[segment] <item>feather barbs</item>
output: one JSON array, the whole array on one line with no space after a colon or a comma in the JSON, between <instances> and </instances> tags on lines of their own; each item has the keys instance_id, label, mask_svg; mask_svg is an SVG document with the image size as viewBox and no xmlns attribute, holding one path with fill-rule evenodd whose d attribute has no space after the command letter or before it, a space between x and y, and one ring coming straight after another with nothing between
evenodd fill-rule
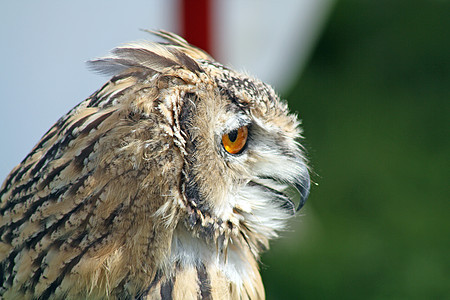
<instances>
[{"instance_id":1,"label":"feather barbs","mask_svg":"<svg viewBox=\"0 0 450 300\"><path fill-rule=\"evenodd\" d=\"M163 38L170 43L166 44L160 43L154 43L147 41L136 42L123 45L112 50L111 55L101 58L89 61L88 64L93 70L106 75L117 75L130 68L142 68L155 73L161 73L168 68L179 67L194 72L203 72L197 60L213 60L210 56L201 50L190 45L183 39L170 33L163 31L146 31Z\"/></svg>"}]
</instances>

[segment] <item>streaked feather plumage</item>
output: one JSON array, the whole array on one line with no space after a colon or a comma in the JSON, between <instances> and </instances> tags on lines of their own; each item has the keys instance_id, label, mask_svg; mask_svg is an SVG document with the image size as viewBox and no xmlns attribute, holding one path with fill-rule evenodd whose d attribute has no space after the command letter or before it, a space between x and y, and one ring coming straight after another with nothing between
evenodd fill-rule
<instances>
[{"instance_id":1,"label":"streaked feather plumage","mask_svg":"<svg viewBox=\"0 0 450 300\"><path fill-rule=\"evenodd\" d=\"M7 177L0 191L0 293L4 298L43 299L113 298L120 299L264 299L264 290L258 269L259 254L284 226L285 220L295 212L294 204L283 191L290 184L300 189L303 204L309 189L309 176L303 155L298 145L299 123L269 86L255 79L235 72L214 61L209 55L173 34L159 30L155 34L166 39L166 43L134 43L114 49L111 56L93 61L90 67L114 77L100 89L65 115L47 132L30 153ZM220 136L241 126L249 126L249 137L245 151L238 155L230 155L221 147Z\"/></svg>"}]
</instances>

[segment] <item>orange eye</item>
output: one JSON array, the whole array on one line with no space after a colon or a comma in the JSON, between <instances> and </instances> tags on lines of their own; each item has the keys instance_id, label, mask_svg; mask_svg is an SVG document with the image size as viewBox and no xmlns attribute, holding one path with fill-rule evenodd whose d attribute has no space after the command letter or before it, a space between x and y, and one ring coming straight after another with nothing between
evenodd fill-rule
<instances>
[{"instance_id":1,"label":"orange eye","mask_svg":"<svg viewBox=\"0 0 450 300\"><path fill-rule=\"evenodd\" d=\"M247 139L248 135L248 127L244 126L232 131L222 136L222 143L226 151L231 154L236 154L242 151L242 150L246 144Z\"/></svg>"}]
</instances>

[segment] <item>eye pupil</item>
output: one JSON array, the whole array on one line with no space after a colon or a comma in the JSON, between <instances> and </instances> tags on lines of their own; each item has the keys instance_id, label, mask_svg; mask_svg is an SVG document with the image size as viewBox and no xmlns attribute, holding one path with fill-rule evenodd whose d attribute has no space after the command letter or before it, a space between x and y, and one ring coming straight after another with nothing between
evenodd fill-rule
<instances>
[{"instance_id":1,"label":"eye pupil","mask_svg":"<svg viewBox=\"0 0 450 300\"><path fill-rule=\"evenodd\" d=\"M228 133L228 137L231 142L235 142L237 138L238 134L238 131L236 130L234 130Z\"/></svg>"}]
</instances>

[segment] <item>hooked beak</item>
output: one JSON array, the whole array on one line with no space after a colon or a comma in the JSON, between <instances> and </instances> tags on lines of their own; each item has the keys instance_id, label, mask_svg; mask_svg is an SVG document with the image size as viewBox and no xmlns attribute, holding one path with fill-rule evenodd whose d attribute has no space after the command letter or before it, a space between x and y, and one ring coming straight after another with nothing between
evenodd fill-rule
<instances>
[{"instance_id":1,"label":"hooked beak","mask_svg":"<svg viewBox=\"0 0 450 300\"><path fill-rule=\"evenodd\" d=\"M310 178L308 170L307 171L306 166L304 172L302 172L301 176L298 177L294 185L300 195L300 201L298 206L296 210L298 212L304 205L309 195L310 189Z\"/></svg>"},{"instance_id":2,"label":"hooked beak","mask_svg":"<svg viewBox=\"0 0 450 300\"><path fill-rule=\"evenodd\" d=\"M302 160L298 160L298 170L297 176L288 180L281 178L269 176L265 177L261 176L258 180L253 180L248 183L250 185L255 185L260 187L269 192L281 203L281 208L288 210L292 216L301 209L304 205L309 195L310 189L310 176L307 168L305 164ZM291 193L286 193L286 189L288 186L295 188L297 192L300 196L300 199L297 208L293 198L297 198ZM280 189L271 185L270 182L276 182L284 184Z\"/></svg>"}]
</instances>

